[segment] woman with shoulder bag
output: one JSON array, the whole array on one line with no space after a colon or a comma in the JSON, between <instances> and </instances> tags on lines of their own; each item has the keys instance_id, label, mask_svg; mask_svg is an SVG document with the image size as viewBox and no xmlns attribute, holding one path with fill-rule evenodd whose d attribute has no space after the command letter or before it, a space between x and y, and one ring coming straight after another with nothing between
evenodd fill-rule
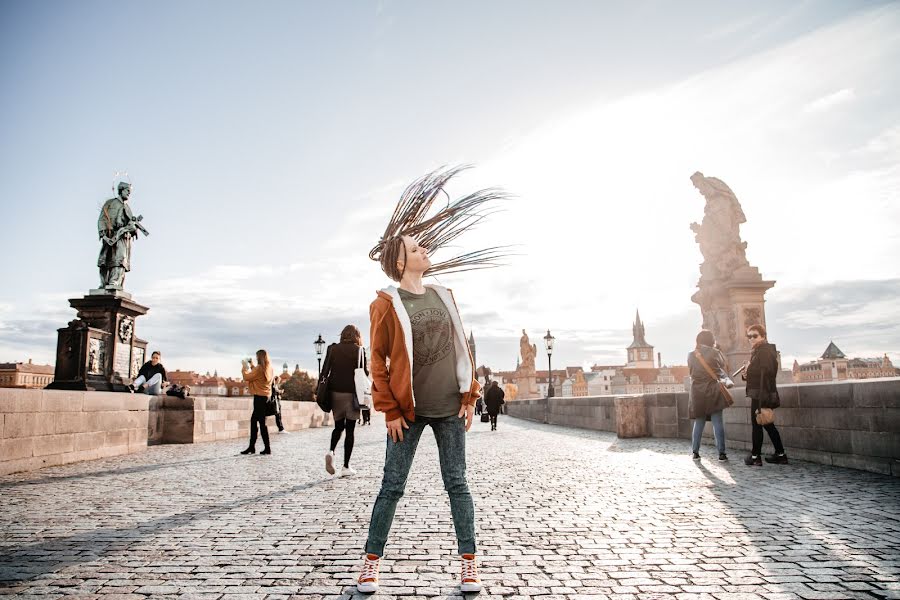
<instances>
[{"instance_id":1,"label":"woman with shoulder bag","mask_svg":"<svg viewBox=\"0 0 900 600\"><path fill-rule=\"evenodd\" d=\"M778 368L778 359L775 345L768 343L764 325L751 325L746 332L752 346L750 361L746 366L743 377L746 381L746 394L751 400L752 449L750 455L744 460L747 466L762 466L761 454L763 438L763 428L768 433L775 450L774 454L766 458L766 462L777 464L787 464L788 461L780 435L774 423L774 414L772 410L780 405L776 385L776 379Z\"/></svg>"},{"instance_id":2,"label":"woman with shoulder bag","mask_svg":"<svg viewBox=\"0 0 900 600\"><path fill-rule=\"evenodd\" d=\"M708 419L712 421L719 461L727 461L723 415L723 410L734 403L727 389L735 385L725 371L725 360L722 354L715 346L715 339L711 331L703 329L697 336L695 349L688 357L688 364L691 381L689 415L693 421L692 438L693 460L700 460L699 452L703 430Z\"/></svg>"},{"instance_id":3,"label":"woman with shoulder bag","mask_svg":"<svg viewBox=\"0 0 900 600\"><path fill-rule=\"evenodd\" d=\"M331 410L334 420L334 429L331 436L330 450L325 454L325 467L327 472L332 475L336 473L334 465L334 452L342 435L344 435L344 460L340 476L351 476L357 473L350 466L350 460L354 445L356 423L360 416L360 401L357 397L355 384L354 373L361 361L366 374L368 375L368 366L361 340L361 333L357 327L351 324L344 327L340 336L340 342L329 346L326 355L325 362L328 367L328 392L331 398Z\"/></svg>"}]
</instances>

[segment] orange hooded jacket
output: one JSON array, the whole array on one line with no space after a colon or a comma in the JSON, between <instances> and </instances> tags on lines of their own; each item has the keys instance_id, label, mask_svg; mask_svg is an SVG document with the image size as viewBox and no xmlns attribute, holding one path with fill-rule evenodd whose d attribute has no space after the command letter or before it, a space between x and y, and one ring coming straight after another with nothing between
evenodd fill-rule
<instances>
[{"instance_id":1,"label":"orange hooded jacket","mask_svg":"<svg viewBox=\"0 0 900 600\"><path fill-rule=\"evenodd\" d=\"M415 421L415 401L412 384L412 329L408 313L395 286L391 286L378 292L378 296L370 306L370 323L372 394L374 408L384 414L387 422L403 416L409 422ZM441 286L429 285L424 286L434 290L446 306L450 315L457 361L456 372L459 383L461 405L474 405L481 394L481 385L475 378L475 367L452 291Z\"/></svg>"}]
</instances>

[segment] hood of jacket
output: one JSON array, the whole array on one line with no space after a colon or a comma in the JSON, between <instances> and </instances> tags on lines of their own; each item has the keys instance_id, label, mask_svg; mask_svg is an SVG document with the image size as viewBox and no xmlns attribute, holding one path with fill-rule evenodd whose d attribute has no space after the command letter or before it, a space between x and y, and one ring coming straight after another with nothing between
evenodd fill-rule
<instances>
[{"instance_id":1,"label":"hood of jacket","mask_svg":"<svg viewBox=\"0 0 900 600\"><path fill-rule=\"evenodd\" d=\"M413 389L413 339L411 321L396 286L389 286L377 292L377 297L370 310L370 315L383 315L388 309L394 321L402 333L402 351L397 345L390 351L405 353L404 360L398 361L396 356L392 357L395 365L405 362L408 366L408 373L400 375L394 371L389 376L390 386L378 385L374 380L375 373L380 373L379 367L372 363L373 383L377 389L373 394L375 408L384 412L387 419L392 420L402 413L408 420L414 416L415 399ZM451 320L456 361L455 370L463 404L474 404L480 393L481 386L474 377L475 370L460 314L451 290L438 285L427 284L425 287L434 291L446 306ZM375 340L380 331L373 320L371 340L373 347L370 356L373 361L380 358L374 349ZM396 375L404 378L402 385L395 380ZM390 369L391 356L386 356L385 361ZM379 391L391 389L391 394L383 395ZM408 397L408 402L397 395ZM382 397L382 402L378 403L378 397ZM395 402L398 406L388 407Z\"/></svg>"},{"instance_id":2,"label":"hood of jacket","mask_svg":"<svg viewBox=\"0 0 900 600\"><path fill-rule=\"evenodd\" d=\"M452 294L451 290L442 286L426 283L425 288L435 291L448 310L453 327L454 347L456 355L456 371L460 393L469 393L474 375L474 368L470 357L470 353L459 311ZM379 296L390 300L403 332L409 363L413 366L413 354L412 350L413 342L411 321L396 286L389 286L378 291ZM412 369L410 369L410 384L412 387ZM415 399L413 394L413 404Z\"/></svg>"}]
</instances>

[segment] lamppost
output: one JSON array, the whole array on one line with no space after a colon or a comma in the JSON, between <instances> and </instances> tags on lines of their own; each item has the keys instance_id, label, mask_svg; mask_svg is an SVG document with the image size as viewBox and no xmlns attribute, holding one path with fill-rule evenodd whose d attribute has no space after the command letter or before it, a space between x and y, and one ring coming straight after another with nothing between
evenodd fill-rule
<instances>
[{"instance_id":1,"label":"lamppost","mask_svg":"<svg viewBox=\"0 0 900 600\"><path fill-rule=\"evenodd\" d=\"M322 378L321 377L321 366L322 356L326 343L320 333L317 338L314 342L315 350L317 356L318 362L318 379Z\"/></svg>"},{"instance_id":2,"label":"lamppost","mask_svg":"<svg viewBox=\"0 0 900 600\"><path fill-rule=\"evenodd\" d=\"M547 397L550 398L554 396L552 373L551 358L555 338L553 337L548 329L545 337L544 338L548 359L548 393Z\"/></svg>"}]
</instances>

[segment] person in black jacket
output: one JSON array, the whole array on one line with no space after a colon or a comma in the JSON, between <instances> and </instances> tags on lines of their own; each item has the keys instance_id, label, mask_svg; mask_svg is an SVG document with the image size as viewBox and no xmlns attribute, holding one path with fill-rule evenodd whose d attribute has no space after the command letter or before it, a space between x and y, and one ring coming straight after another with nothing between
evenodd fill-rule
<instances>
[{"instance_id":1,"label":"person in black jacket","mask_svg":"<svg viewBox=\"0 0 900 600\"><path fill-rule=\"evenodd\" d=\"M332 413L335 425L331 438L330 450L325 455L326 471L330 474L335 474L334 461L334 452L343 433L344 435L344 461L340 476L352 476L357 472L349 466L354 444L356 423L360 416L360 408L354 406L354 398L356 391L354 373L362 356L362 365L368 375L368 363L362 346L360 330L351 323L342 330L339 343L330 345L327 350L322 374L328 376L328 392L331 396L332 404Z\"/></svg>"},{"instance_id":2,"label":"person in black jacket","mask_svg":"<svg viewBox=\"0 0 900 600\"><path fill-rule=\"evenodd\" d=\"M501 410L501 406L505 403L504 398L505 394L498 384L497 380L493 380L485 395L485 401L486 409L490 417L491 429L493 431L497 429L497 417Z\"/></svg>"},{"instance_id":3,"label":"person in black jacket","mask_svg":"<svg viewBox=\"0 0 900 600\"><path fill-rule=\"evenodd\" d=\"M162 394L162 388L168 383L166 370L160 362L161 356L160 351L154 351L151 355L151 360L144 363L133 383L128 386L130 392L136 392L140 393L145 392L152 395L158 395Z\"/></svg>"},{"instance_id":4,"label":"person in black jacket","mask_svg":"<svg viewBox=\"0 0 900 600\"><path fill-rule=\"evenodd\" d=\"M775 449L774 455L766 457L766 462L787 465L788 461L780 435L773 422L762 427L756 420L756 415L760 408L760 394L764 393L776 392L776 378L778 370L778 359L775 345L768 343L764 325L751 325L746 332L752 346L750 361L745 365L743 377L746 381L746 396L751 399L752 453L744 460L748 466L762 466L761 454L764 428L768 434Z\"/></svg>"},{"instance_id":5,"label":"person in black jacket","mask_svg":"<svg viewBox=\"0 0 900 600\"><path fill-rule=\"evenodd\" d=\"M727 461L723 412L727 405L725 396L720 386L733 387L733 383L725 370L725 358L715 346L715 339L712 332L704 329L696 336L696 349L688 355L687 361L691 382L689 409L689 416L693 420L692 437L693 460L700 460L699 450L703 431L707 420L711 420L720 461Z\"/></svg>"},{"instance_id":6,"label":"person in black jacket","mask_svg":"<svg viewBox=\"0 0 900 600\"><path fill-rule=\"evenodd\" d=\"M277 376L273 381L271 389L271 397L274 401L276 406L275 419L276 425L280 434L285 434L289 433L284 426L282 416L282 407L281 402L283 393L283 389L279 385L279 380Z\"/></svg>"}]
</instances>

